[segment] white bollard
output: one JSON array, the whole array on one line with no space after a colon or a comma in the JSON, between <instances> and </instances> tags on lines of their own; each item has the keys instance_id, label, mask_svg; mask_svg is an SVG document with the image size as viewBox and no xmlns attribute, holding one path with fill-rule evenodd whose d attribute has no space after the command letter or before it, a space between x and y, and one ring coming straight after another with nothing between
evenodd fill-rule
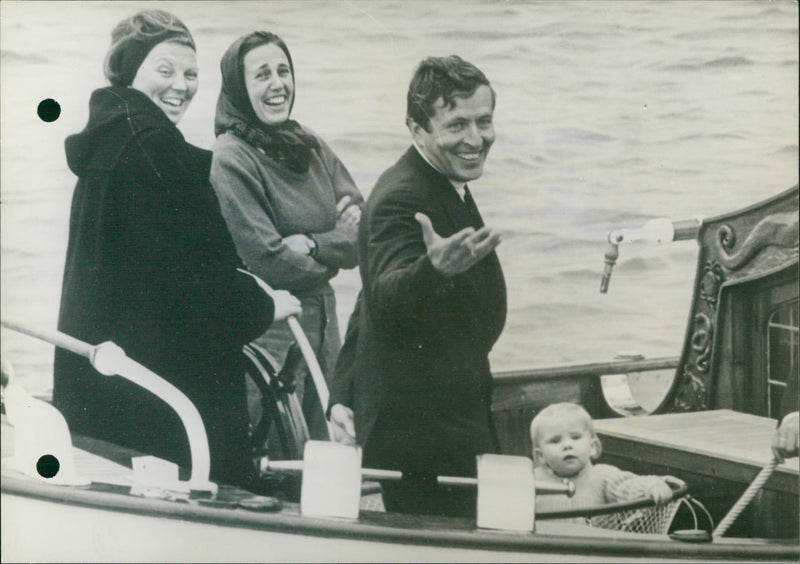
<instances>
[{"instance_id":1,"label":"white bollard","mask_svg":"<svg viewBox=\"0 0 800 564\"><path fill-rule=\"evenodd\" d=\"M311 440L305 444L301 493L301 514L308 516L332 517L357 519L359 514L361 487L361 470L362 452L360 447L344 445L332 442Z\"/></svg>"},{"instance_id":2,"label":"white bollard","mask_svg":"<svg viewBox=\"0 0 800 564\"><path fill-rule=\"evenodd\" d=\"M402 472L392 470L361 468L362 451L360 447L343 445L326 441L308 441L305 446L304 460L271 461L265 457L261 462L262 471L302 473L301 502L301 513L308 516L333 517L358 519L362 479L379 480L398 480L402 478ZM486 454L477 457L478 478L451 476L437 476L441 485L460 487L477 487L477 526L483 528L533 532L536 495L573 495L575 488L572 482L534 482L533 463L530 458L517 456Z\"/></svg>"},{"instance_id":3,"label":"white bollard","mask_svg":"<svg viewBox=\"0 0 800 564\"><path fill-rule=\"evenodd\" d=\"M477 513L477 527L484 528L533 532L534 528L535 514L535 491L533 461L526 457L489 454L484 454L477 457L477 484L478 490Z\"/></svg>"}]
</instances>

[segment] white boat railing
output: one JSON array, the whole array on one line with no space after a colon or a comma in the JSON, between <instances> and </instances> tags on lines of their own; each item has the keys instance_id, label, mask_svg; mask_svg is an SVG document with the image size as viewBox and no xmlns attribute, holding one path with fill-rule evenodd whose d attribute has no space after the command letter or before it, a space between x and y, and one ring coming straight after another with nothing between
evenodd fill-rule
<instances>
[{"instance_id":1,"label":"white boat railing","mask_svg":"<svg viewBox=\"0 0 800 564\"><path fill-rule=\"evenodd\" d=\"M189 480L165 485L168 489L176 489L201 492L216 492L218 486L209 480L210 470L210 456L207 435L202 419L196 407L177 387L127 356L122 348L109 341L96 345L89 344L58 331L30 327L20 323L3 319L0 326L39 339L87 358L97 371L106 376L118 375L142 387L160 398L173 408L180 418L185 428L189 441L191 460L191 472Z\"/></svg>"}]
</instances>

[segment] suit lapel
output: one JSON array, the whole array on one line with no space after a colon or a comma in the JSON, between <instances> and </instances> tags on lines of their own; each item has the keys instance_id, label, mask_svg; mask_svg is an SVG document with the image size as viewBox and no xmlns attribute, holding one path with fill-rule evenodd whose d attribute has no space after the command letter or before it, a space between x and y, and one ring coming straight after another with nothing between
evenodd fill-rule
<instances>
[{"instance_id":1,"label":"suit lapel","mask_svg":"<svg viewBox=\"0 0 800 564\"><path fill-rule=\"evenodd\" d=\"M465 204L461 199L456 190L447 178L433 168L418 152L413 145L409 150L409 156L413 166L423 174L427 181L432 196L443 213L442 219L448 219L448 232L444 232L441 226L437 226L436 218L431 218L437 231L441 236L447 236L473 225Z\"/></svg>"}]
</instances>

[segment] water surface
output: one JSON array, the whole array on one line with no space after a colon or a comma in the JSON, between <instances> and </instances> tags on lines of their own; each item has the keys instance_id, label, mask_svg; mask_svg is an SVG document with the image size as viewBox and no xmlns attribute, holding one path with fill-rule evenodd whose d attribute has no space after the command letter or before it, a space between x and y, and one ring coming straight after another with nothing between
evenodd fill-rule
<instances>
[{"instance_id":1,"label":"water surface","mask_svg":"<svg viewBox=\"0 0 800 564\"><path fill-rule=\"evenodd\" d=\"M220 85L219 59L232 40L253 29L273 30L288 42L296 67L297 97L293 117L317 131L333 147L365 193L410 144L404 121L406 86L415 65L427 55L458 54L483 69L499 94L495 117L497 139L482 178L470 185L487 223L500 229L505 239L499 250L510 293L507 328L490 357L496 370L609 360L619 352L637 352L650 357L678 355L683 338L695 269L696 247L692 241L660 246L633 245L622 248L607 296L598 293L606 234L613 227L636 226L662 214L677 219L720 214L779 193L798 182L798 8L795 2L732 1L400 2L28 2L0 1L1 107L2 316L55 328L66 243L69 205L75 179L66 166L62 141L85 126L90 91L104 84L101 68L113 25L148 4L172 11L191 28L197 43L202 86L180 127L190 141L207 148L213 143L213 111ZM52 350L47 346L3 330L2 355L14 363L19 380L38 392L51 387ZM353 270L335 279L342 325L347 321L360 282ZM35 111L44 98L58 99L63 113L55 123L43 123Z\"/></svg>"}]
</instances>

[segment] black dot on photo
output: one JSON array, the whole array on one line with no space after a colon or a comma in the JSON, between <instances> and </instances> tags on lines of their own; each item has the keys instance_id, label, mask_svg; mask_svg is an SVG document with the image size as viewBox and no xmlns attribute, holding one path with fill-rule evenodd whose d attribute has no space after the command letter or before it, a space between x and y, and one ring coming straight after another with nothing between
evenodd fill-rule
<instances>
[{"instance_id":1,"label":"black dot on photo","mask_svg":"<svg viewBox=\"0 0 800 564\"><path fill-rule=\"evenodd\" d=\"M52 455L48 454L40 457L37 463L37 470L40 475L45 478L52 478L58 473L60 466L58 459Z\"/></svg>"},{"instance_id":2,"label":"black dot on photo","mask_svg":"<svg viewBox=\"0 0 800 564\"><path fill-rule=\"evenodd\" d=\"M41 101L38 106L37 111L38 116L45 122L53 122L59 118L61 111L59 103L53 99L49 98Z\"/></svg>"}]
</instances>

